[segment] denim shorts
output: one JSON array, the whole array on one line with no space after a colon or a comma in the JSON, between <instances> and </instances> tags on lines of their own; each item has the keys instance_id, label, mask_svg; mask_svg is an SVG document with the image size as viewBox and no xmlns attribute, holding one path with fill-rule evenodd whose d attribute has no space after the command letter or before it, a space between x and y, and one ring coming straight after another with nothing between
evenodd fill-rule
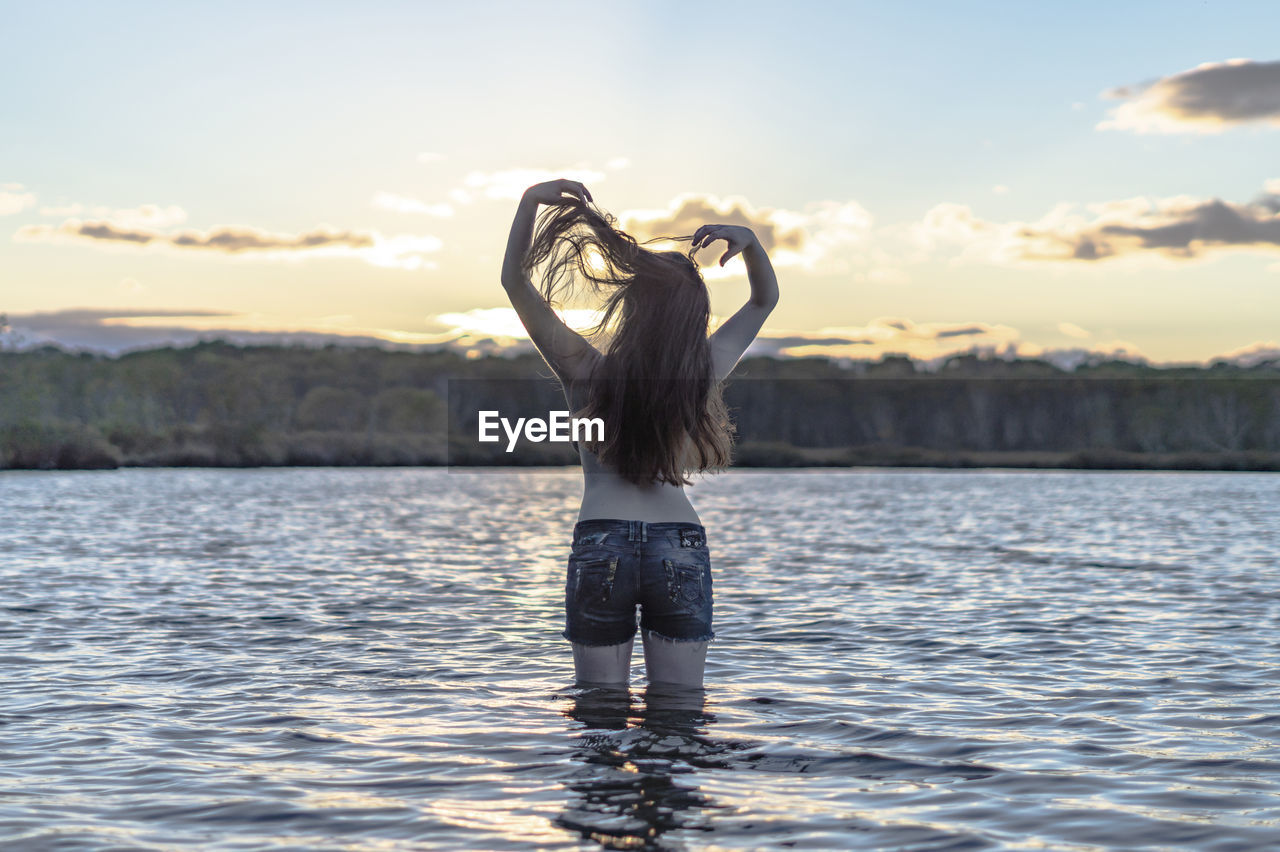
<instances>
[{"instance_id":1,"label":"denim shorts","mask_svg":"<svg viewBox=\"0 0 1280 852\"><path fill-rule=\"evenodd\" d=\"M651 522L611 519L589 519L576 523L565 588L566 621L562 636L574 643L591 646L615 645L631 640L637 631L636 606L640 608L639 626L654 637L675 641L710 641L715 635L712 629L713 592L710 560L704 526L687 522Z\"/></svg>"}]
</instances>

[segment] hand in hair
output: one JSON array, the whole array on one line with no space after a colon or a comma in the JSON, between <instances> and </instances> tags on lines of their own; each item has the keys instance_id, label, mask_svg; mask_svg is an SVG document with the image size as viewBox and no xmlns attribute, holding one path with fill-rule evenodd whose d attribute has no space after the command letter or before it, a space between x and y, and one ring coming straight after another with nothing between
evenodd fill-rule
<instances>
[{"instance_id":1,"label":"hand in hair","mask_svg":"<svg viewBox=\"0 0 1280 852\"><path fill-rule=\"evenodd\" d=\"M708 224L698 228L693 237L692 245L695 250L705 247L718 240L723 239L728 243L728 249L720 261L720 266L724 266L727 261L753 244L758 243L758 239L750 229L744 226L721 224Z\"/></svg>"},{"instance_id":2,"label":"hand in hair","mask_svg":"<svg viewBox=\"0 0 1280 852\"><path fill-rule=\"evenodd\" d=\"M565 179L557 179L533 185L523 192L525 198L538 203L550 205L566 203L569 199L565 198L563 193L567 192L579 198L584 204L593 201L590 193L581 182Z\"/></svg>"}]
</instances>

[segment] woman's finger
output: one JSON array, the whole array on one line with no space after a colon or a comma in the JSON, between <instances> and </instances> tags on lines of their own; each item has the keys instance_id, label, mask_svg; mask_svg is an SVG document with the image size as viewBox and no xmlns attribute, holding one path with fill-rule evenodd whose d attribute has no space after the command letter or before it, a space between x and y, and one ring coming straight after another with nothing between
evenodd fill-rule
<instances>
[{"instance_id":1,"label":"woman's finger","mask_svg":"<svg viewBox=\"0 0 1280 852\"><path fill-rule=\"evenodd\" d=\"M579 181L566 179L565 182L570 184L572 188L570 191L579 196L581 200L585 203L592 200L589 192L583 183Z\"/></svg>"}]
</instances>

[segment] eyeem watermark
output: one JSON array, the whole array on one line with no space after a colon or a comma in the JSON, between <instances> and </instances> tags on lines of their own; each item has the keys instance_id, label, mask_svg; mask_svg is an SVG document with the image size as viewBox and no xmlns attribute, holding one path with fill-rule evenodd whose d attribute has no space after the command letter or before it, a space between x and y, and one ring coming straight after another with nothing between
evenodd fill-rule
<instances>
[{"instance_id":1,"label":"eyeem watermark","mask_svg":"<svg viewBox=\"0 0 1280 852\"><path fill-rule=\"evenodd\" d=\"M602 418L590 418L570 417L570 412L562 410L548 412L550 419L520 417L513 422L495 410L480 410L478 414L478 441L484 443L500 442L499 427L505 433L507 440L506 453L513 453L522 434L526 440L536 444L545 441L555 442L604 441L604 422Z\"/></svg>"}]
</instances>

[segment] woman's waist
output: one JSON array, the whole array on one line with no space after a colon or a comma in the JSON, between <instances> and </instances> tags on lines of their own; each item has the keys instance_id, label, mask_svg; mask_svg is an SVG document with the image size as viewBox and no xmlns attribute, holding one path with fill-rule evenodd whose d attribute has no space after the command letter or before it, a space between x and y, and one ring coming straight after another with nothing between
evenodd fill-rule
<instances>
[{"instance_id":1,"label":"woman's waist","mask_svg":"<svg viewBox=\"0 0 1280 852\"><path fill-rule=\"evenodd\" d=\"M665 542L674 547L689 548L701 548L706 546L706 530L700 523L680 520L670 521L656 521L603 517L593 517L579 520L575 525L573 533L573 546L596 545L623 545L633 542Z\"/></svg>"},{"instance_id":2,"label":"woman's waist","mask_svg":"<svg viewBox=\"0 0 1280 852\"><path fill-rule=\"evenodd\" d=\"M654 523L674 522L700 524L700 519L681 485L657 484L641 487L613 475L585 477L584 489L579 520L604 519L641 520Z\"/></svg>"}]
</instances>

